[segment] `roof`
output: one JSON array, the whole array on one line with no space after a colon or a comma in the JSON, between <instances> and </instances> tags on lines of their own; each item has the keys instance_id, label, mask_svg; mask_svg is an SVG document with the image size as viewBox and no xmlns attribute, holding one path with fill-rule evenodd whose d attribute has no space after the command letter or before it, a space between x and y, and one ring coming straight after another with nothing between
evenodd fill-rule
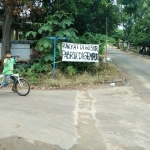
<instances>
[{"instance_id":1,"label":"roof","mask_svg":"<svg viewBox=\"0 0 150 150\"><path fill-rule=\"evenodd\" d=\"M31 40L13 40L12 39L11 44L31 44L35 41ZM2 40L0 40L0 43L2 43Z\"/></svg>"},{"instance_id":2,"label":"roof","mask_svg":"<svg viewBox=\"0 0 150 150\"><path fill-rule=\"evenodd\" d=\"M31 44L35 41L31 40L13 40L12 39L11 44Z\"/></svg>"}]
</instances>

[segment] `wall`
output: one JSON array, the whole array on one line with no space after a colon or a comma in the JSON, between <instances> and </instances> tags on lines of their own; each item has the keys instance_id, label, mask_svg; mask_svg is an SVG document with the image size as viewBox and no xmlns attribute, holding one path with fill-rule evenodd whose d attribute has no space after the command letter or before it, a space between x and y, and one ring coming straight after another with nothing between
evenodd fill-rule
<instances>
[{"instance_id":1,"label":"wall","mask_svg":"<svg viewBox=\"0 0 150 150\"><path fill-rule=\"evenodd\" d=\"M15 44L11 44L11 50L12 56L20 54L22 56L18 59L21 61L25 61L26 62L30 60L30 56L32 53L32 49L30 48L30 44L26 44L16 43ZM1 45L2 45L0 42L0 61L1 59Z\"/></svg>"}]
</instances>

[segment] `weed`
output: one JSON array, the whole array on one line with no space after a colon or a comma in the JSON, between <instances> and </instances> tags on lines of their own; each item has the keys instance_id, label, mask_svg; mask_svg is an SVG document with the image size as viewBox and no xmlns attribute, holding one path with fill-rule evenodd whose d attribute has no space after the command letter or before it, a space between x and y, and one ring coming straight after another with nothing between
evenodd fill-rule
<instances>
[{"instance_id":1,"label":"weed","mask_svg":"<svg viewBox=\"0 0 150 150\"><path fill-rule=\"evenodd\" d=\"M39 87L37 88L42 88L44 87L48 89L53 88L70 88L78 86L87 85L92 85L99 84L103 83L107 81L110 81L117 77L120 77L120 74L116 68L114 64L110 63L109 64L106 70L101 68L100 71L94 72L96 73L92 73L85 71L84 73L80 74L74 74L74 68L70 67L69 67L68 71L70 71L66 74L62 73L60 70L56 70L56 74L55 78L52 77L52 73L51 71L47 73L43 74L42 73L34 74L34 76L31 72L30 73L31 69L28 73L31 75L27 77L32 86Z\"/></svg>"}]
</instances>

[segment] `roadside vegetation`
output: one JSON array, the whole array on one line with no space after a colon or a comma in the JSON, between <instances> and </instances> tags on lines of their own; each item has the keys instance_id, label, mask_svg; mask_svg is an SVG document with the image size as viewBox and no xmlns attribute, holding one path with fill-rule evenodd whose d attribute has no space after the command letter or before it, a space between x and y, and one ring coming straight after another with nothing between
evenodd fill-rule
<instances>
[{"instance_id":1,"label":"roadside vegetation","mask_svg":"<svg viewBox=\"0 0 150 150\"><path fill-rule=\"evenodd\" d=\"M18 71L29 80L32 85L42 87L42 86L49 87L69 87L79 85L98 84L119 76L119 73L111 63L108 63L107 69L105 64L100 61L99 68L93 63L66 62L62 62L62 51L61 44L63 40L58 40L57 44L56 65L57 67L55 79L52 75L52 70L54 55L54 50L53 40L46 38L49 36L62 38L66 37L65 42L85 44L99 44L99 55L104 57L106 42L124 50L130 50L132 46L133 48L142 47L140 51L141 53L145 52L148 54L147 50L149 49L149 37L150 33L149 24L150 8L149 10L150 0L129 0L131 1L121 0L114 1L108 0L97 0L93 1L89 0L85 1L86 0L58 0L60 1L52 0L53 1L45 0L10 0L8 1L0 0L0 15L3 21L2 28L2 46L1 55L3 60L6 51L10 49L12 29L16 29L16 33L21 33L20 38L22 40L32 40L33 42L31 46L33 51L30 62L21 64ZM16 34L13 39L17 40L18 35ZM120 24L123 29L117 29Z\"/></svg>"},{"instance_id":2,"label":"roadside vegetation","mask_svg":"<svg viewBox=\"0 0 150 150\"><path fill-rule=\"evenodd\" d=\"M89 86L89 87L94 85L107 84L113 82L114 79L118 78L122 78L122 76L113 63L114 62L110 62L104 63L100 61L99 63L93 64L93 66L88 70L90 71L85 70L84 72L80 73L75 72L74 68L69 66L70 67L66 68L66 72L65 73L58 69L56 71L55 77L53 77L53 73L52 70L48 72L44 73L38 73L32 72L29 68L26 72L25 69L19 69L20 74L26 78L30 83L32 88L35 89L52 89L63 88L61 89L68 88L74 88L78 87ZM22 65L19 66L22 67Z\"/></svg>"}]
</instances>

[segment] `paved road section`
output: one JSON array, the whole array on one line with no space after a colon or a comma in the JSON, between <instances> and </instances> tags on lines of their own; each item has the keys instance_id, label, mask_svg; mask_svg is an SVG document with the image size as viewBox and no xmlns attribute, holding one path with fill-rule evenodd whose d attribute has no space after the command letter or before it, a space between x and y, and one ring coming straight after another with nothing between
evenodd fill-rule
<instances>
[{"instance_id":1,"label":"paved road section","mask_svg":"<svg viewBox=\"0 0 150 150\"><path fill-rule=\"evenodd\" d=\"M130 85L134 87L134 91L139 94L140 94L141 99L147 103L150 104L150 70L149 72L150 65L150 61L149 57L146 58L141 55L137 53L129 53L121 51L118 49L114 49L110 47L109 47L108 51L108 55L112 58L113 63L115 63L118 68L126 77Z\"/></svg>"},{"instance_id":2,"label":"paved road section","mask_svg":"<svg viewBox=\"0 0 150 150\"><path fill-rule=\"evenodd\" d=\"M22 97L8 90L4 89L0 90L0 150L42 150L52 149L53 150L150 150L150 116L149 118L150 110L150 105L142 101L138 94L134 92L134 88L130 86L116 87L110 87L109 85L105 87L100 86L92 89L72 90L59 90L41 91L31 90L31 93L27 97Z\"/></svg>"}]
</instances>

